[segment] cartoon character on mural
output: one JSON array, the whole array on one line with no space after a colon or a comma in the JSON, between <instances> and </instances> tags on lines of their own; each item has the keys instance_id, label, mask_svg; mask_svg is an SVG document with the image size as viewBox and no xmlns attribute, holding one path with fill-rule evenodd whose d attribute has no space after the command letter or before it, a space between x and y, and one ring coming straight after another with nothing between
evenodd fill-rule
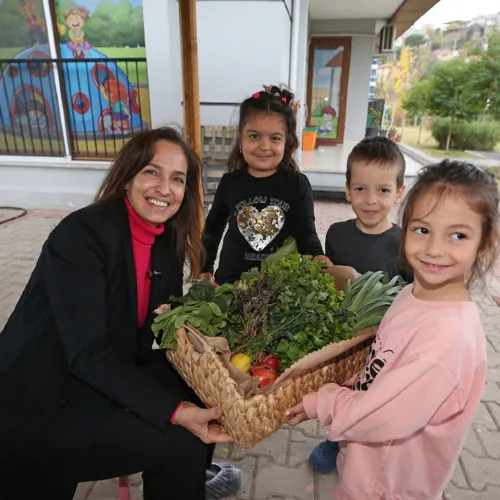
<instances>
[{"instance_id":1,"label":"cartoon character on mural","mask_svg":"<svg viewBox=\"0 0 500 500\"><path fill-rule=\"evenodd\" d=\"M25 86L16 91L12 104L16 114L12 115L18 128L29 138L36 130L36 135L41 134L45 135L48 131L49 119L47 115L48 109L43 96L35 87Z\"/></svg>"},{"instance_id":2,"label":"cartoon character on mural","mask_svg":"<svg viewBox=\"0 0 500 500\"><path fill-rule=\"evenodd\" d=\"M105 124L105 132L128 132L131 130L130 123L129 99L127 89L123 83L113 78L107 78L99 87L99 89L104 98L110 103L111 119L111 123Z\"/></svg>"},{"instance_id":3,"label":"cartoon character on mural","mask_svg":"<svg viewBox=\"0 0 500 500\"><path fill-rule=\"evenodd\" d=\"M32 46L36 46L46 44L48 40L46 32L46 24L44 19L40 18L37 13L39 6L39 0L19 0L19 9L27 22L29 31L28 32L29 39Z\"/></svg>"},{"instance_id":4,"label":"cartoon character on mural","mask_svg":"<svg viewBox=\"0 0 500 500\"><path fill-rule=\"evenodd\" d=\"M89 18L89 11L85 8L77 6L69 8L65 11L63 16L67 27L68 27L68 33L70 40L67 44L68 48L72 51L74 58L80 59L85 57L85 54L89 54L90 45L84 38L84 32L83 27ZM59 32L61 33L62 27L58 25Z\"/></svg>"},{"instance_id":5,"label":"cartoon character on mural","mask_svg":"<svg viewBox=\"0 0 500 500\"><path fill-rule=\"evenodd\" d=\"M330 106L325 107L321 109L322 117L318 122L318 135L325 135L333 131L333 126L332 122L337 115L337 114L334 108Z\"/></svg>"}]
</instances>

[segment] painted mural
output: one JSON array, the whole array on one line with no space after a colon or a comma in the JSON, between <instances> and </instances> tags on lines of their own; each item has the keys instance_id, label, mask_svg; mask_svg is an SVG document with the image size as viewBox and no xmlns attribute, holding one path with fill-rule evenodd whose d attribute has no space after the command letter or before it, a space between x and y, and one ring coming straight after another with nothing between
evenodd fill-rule
<instances>
[{"instance_id":1,"label":"painted mural","mask_svg":"<svg viewBox=\"0 0 500 500\"><path fill-rule=\"evenodd\" d=\"M312 90L312 97L311 124L317 127L318 133L318 138L336 139L338 134L337 128L339 115L341 80L344 51L343 45L336 47L317 47L314 52Z\"/></svg>"},{"instance_id":2,"label":"painted mural","mask_svg":"<svg viewBox=\"0 0 500 500\"><path fill-rule=\"evenodd\" d=\"M113 140L126 137L131 133L149 127L149 95L147 81L146 62L127 61L127 59L145 57L145 48L142 0L56 0L55 5L57 28L60 45L61 58L77 60L64 65L65 87L72 131L75 139L80 140L90 134L99 138Z\"/></svg>"},{"instance_id":3,"label":"painted mural","mask_svg":"<svg viewBox=\"0 0 500 500\"><path fill-rule=\"evenodd\" d=\"M55 0L56 27L60 57L66 60L62 65L62 88L73 154L77 156L109 156L111 141L116 148L116 138L124 140L131 132L149 127L149 97L146 62L133 59L145 57L142 0ZM10 131L14 137L34 136L33 154L39 154L47 139L62 139L59 111L55 90L53 66L38 60L50 57L48 44L47 25L41 0L0 0L0 61L0 120L3 125L3 135ZM0 142L0 155L9 146ZM33 63L20 60L34 59ZM93 150L89 151L89 141Z\"/></svg>"}]
</instances>

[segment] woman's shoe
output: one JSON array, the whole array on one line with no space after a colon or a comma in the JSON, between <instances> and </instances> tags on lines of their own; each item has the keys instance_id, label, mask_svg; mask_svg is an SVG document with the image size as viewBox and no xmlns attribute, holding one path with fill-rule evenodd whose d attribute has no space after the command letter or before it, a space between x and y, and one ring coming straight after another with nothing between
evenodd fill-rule
<instances>
[{"instance_id":1,"label":"woman's shoe","mask_svg":"<svg viewBox=\"0 0 500 500\"><path fill-rule=\"evenodd\" d=\"M309 458L309 462L312 468L317 472L321 474L326 474L330 473L336 469L337 458L339 451L339 446L337 442L331 441L324 441L315 447Z\"/></svg>"},{"instance_id":2,"label":"woman's shoe","mask_svg":"<svg viewBox=\"0 0 500 500\"><path fill-rule=\"evenodd\" d=\"M217 500L234 494L241 488L242 482L242 474L241 470L228 463L221 463L213 462L210 467L206 472L206 500Z\"/></svg>"}]
</instances>

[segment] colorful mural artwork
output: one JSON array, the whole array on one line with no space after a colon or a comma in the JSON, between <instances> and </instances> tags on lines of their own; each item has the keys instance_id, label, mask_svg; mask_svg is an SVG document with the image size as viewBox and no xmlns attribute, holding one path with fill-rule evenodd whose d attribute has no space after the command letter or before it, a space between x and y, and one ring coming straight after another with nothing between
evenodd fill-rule
<instances>
[{"instance_id":1,"label":"colorful mural artwork","mask_svg":"<svg viewBox=\"0 0 500 500\"><path fill-rule=\"evenodd\" d=\"M42 61L50 57L48 42L46 18L41 0L0 0L0 121L1 125L0 154L7 154L23 152L27 154L64 155L64 149L52 65Z\"/></svg>"},{"instance_id":2,"label":"colorful mural artwork","mask_svg":"<svg viewBox=\"0 0 500 500\"><path fill-rule=\"evenodd\" d=\"M92 138L95 156L107 155L110 149L105 142L113 142L116 149L116 137L124 139L133 132L150 126L148 81L145 55L142 0L55 0L56 28L59 56L64 60L59 67L72 151L76 156L89 155L84 148ZM48 45L47 29L54 29L46 21L41 0L0 0L0 118L3 135L12 133L14 141L34 136L39 142L31 142L38 155L46 139L63 139L53 70L58 70L53 64L43 64L39 60L51 57ZM10 145L0 143L0 155ZM31 64L28 59L38 60ZM26 140L22 143L26 150Z\"/></svg>"},{"instance_id":3,"label":"colorful mural artwork","mask_svg":"<svg viewBox=\"0 0 500 500\"><path fill-rule=\"evenodd\" d=\"M125 137L138 130L149 127L149 101L146 62L127 61L127 59L145 57L142 0L77 0L56 0L55 5L57 28L59 37L61 57L65 59L77 59L82 61L63 64L67 104L69 110L73 139L78 140L87 137L89 133L98 138L114 140L117 134L121 137Z\"/></svg>"},{"instance_id":4,"label":"colorful mural artwork","mask_svg":"<svg viewBox=\"0 0 500 500\"><path fill-rule=\"evenodd\" d=\"M317 47L314 52L312 90L312 97L311 124L317 127L318 131L318 137L322 137L328 139L336 139L338 136L337 128L339 119L341 80L344 50L343 46L336 47Z\"/></svg>"}]
</instances>

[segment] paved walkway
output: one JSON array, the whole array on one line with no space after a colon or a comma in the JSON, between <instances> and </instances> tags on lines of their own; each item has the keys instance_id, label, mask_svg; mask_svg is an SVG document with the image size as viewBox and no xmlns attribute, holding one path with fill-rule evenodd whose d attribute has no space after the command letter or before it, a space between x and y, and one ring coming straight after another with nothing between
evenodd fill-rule
<instances>
[{"instance_id":1,"label":"paved walkway","mask_svg":"<svg viewBox=\"0 0 500 500\"><path fill-rule=\"evenodd\" d=\"M250 450L243 451L232 445L217 447L217 458L233 462L243 469L245 476L244 488L232 500L329 500L337 478L335 473L325 477L313 474L307 465L307 458L313 447L321 441L322 432L315 421L310 421L295 429L284 427ZM445 498L455 500L500 500L500 308L492 301L492 296L500 296L500 268L497 268L496 275L491 277L486 294L476 293L475 297L481 308L483 321L488 338L489 364L488 381L483 399L448 491ZM0 330L7 319L33 269L41 247L49 232L58 222L64 214L60 212L39 211L30 213L25 217L0 226ZM317 202L316 207L318 231L324 234L332 221L344 219L353 216L349 205L337 202ZM117 498L117 480L94 482L79 485L75 500L111 500ZM139 499L140 474L133 477L133 499Z\"/></svg>"}]
</instances>

